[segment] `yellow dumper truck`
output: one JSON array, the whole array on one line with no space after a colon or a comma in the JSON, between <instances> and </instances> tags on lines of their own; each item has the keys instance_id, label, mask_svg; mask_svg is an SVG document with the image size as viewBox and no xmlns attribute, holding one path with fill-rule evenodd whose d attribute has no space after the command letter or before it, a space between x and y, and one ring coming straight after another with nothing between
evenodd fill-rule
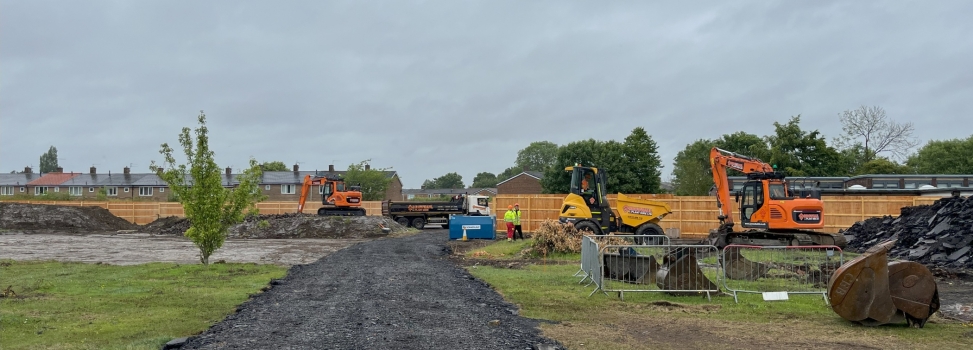
<instances>
[{"instance_id":1,"label":"yellow dumper truck","mask_svg":"<svg viewBox=\"0 0 973 350\"><path fill-rule=\"evenodd\" d=\"M616 208L612 208L607 198L606 177L605 172L593 167L585 167L577 165L565 168L571 175L570 191L563 201L559 217L560 223L571 223L580 231L589 230L598 235L613 233L619 234L652 235L664 235L663 229L658 224L664 217L672 212L668 204L661 202L634 198L618 193ZM635 243L642 244L643 238L638 238Z\"/></svg>"}]
</instances>

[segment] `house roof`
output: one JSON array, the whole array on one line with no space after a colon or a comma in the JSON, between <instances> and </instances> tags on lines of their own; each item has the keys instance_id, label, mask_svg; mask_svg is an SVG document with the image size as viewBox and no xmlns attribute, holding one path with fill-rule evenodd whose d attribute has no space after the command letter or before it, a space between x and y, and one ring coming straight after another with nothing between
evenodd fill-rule
<instances>
[{"instance_id":1,"label":"house roof","mask_svg":"<svg viewBox=\"0 0 973 350\"><path fill-rule=\"evenodd\" d=\"M513 176L497 184L497 186L498 186L515 178L522 176L528 176L533 178L539 180L543 179L544 175L542 172L534 171L525 171Z\"/></svg>"},{"instance_id":2,"label":"house roof","mask_svg":"<svg viewBox=\"0 0 973 350\"><path fill-rule=\"evenodd\" d=\"M58 186L74 177L81 175L77 173L47 173L36 179L27 183L27 185L34 186Z\"/></svg>"},{"instance_id":3,"label":"house roof","mask_svg":"<svg viewBox=\"0 0 973 350\"><path fill-rule=\"evenodd\" d=\"M67 180L59 185L62 186L100 186L99 183L103 178L107 178L107 175L92 174L88 173L84 173Z\"/></svg>"},{"instance_id":4,"label":"house roof","mask_svg":"<svg viewBox=\"0 0 973 350\"><path fill-rule=\"evenodd\" d=\"M31 173L16 173L14 174L0 174L0 185L5 186L24 186L33 180L37 179L42 175Z\"/></svg>"},{"instance_id":5,"label":"house roof","mask_svg":"<svg viewBox=\"0 0 973 350\"><path fill-rule=\"evenodd\" d=\"M326 176L335 175L343 177L347 175L347 171L336 171L332 172L326 171L300 171L296 172L290 171L265 171L259 184L263 185L270 184L302 184L305 176L307 175L316 176ZM393 171L384 171L386 177L391 178L397 175L397 172Z\"/></svg>"},{"instance_id":6,"label":"house roof","mask_svg":"<svg viewBox=\"0 0 973 350\"><path fill-rule=\"evenodd\" d=\"M465 188L463 189L403 189L402 192L404 194L414 194L445 195L468 194L466 193L472 194L479 193L485 190L489 191L496 194L496 188Z\"/></svg>"}]
</instances>

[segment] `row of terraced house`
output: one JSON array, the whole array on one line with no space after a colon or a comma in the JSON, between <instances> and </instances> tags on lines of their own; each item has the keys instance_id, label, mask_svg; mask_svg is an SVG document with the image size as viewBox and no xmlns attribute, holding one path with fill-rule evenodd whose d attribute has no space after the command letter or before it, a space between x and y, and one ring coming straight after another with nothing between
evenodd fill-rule
<instances>
[{"instance_id":1,"label":"row of terraced house","mask_svg":"<svg viewBox=\"0 0 973 350\"><path fill-rule=\"evenodd\" d=\"M63 193L70 197L84 200L109 199L159 201L169 201L172 194L166 182L156 173L133 173L126 166L121 173L98 173L96 167L91 167L88 173L64 172L59 167L56 171L42 174L32 172L32 168L26 167L23 173L0 174L0 197L25 196L41 196L46 194ZM335 171L332 164L327 171L301 171L295 164L292 171L264 171L259 184L259 188L269 201L298 201L305 175L319 176L344 175L346 171ZM396 171L385 171L386 176L391 180L384 199L389 200L402 200L402 184ZM234 174L231 168L227 168L221 177L224 187L232 188L239 185L238 174ZM311 193L322 193L320 186L312 186Z\"/></svg>"}]
</instances>

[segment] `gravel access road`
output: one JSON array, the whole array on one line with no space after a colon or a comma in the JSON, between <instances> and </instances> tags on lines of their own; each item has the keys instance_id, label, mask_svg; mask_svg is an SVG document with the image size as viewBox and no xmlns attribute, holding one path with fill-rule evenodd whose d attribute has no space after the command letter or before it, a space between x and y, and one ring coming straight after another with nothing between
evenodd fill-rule
<instances>
[{"instance_id":1,"label":"gravel access road","mask_svg":"<svg viewBox=\"0 0 973 350\"><path fill-rule=\"evenodd\" d=\"M293 266L286 277L272 282L272 288L239 306L238 311L199 335L189 339L180 349L512 349L563 348L559 343L542 337L538 328L540 321L517 316L517 307L507 302L486 284L448 260L447 234L445 230L428 230L409 237L386 238L360 243L334 253L310 264Z\"/></svg>"}]
</instances>

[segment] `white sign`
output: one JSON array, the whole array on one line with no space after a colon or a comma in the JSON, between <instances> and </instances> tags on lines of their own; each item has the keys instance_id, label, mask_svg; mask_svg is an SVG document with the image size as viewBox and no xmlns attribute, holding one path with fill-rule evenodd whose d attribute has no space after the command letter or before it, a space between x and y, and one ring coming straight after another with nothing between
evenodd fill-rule
<instances>
[{"instance_id":1,"label":"white sign","mask_svg":"<svg viewBox=\"0 0 973 350\"><path fill-rule=\"evenodd\" d=\"M765 301L769 301L788 300L788 293L786 292L765 292L761 294L763 294L763 298Z\"/></svg>"},{"instance_id":2,"label":"white sign","mask_svg":"<svg viewBox=\"0 0 973 350\"><path fill-rule=\"evenodd\" d=\"M466 230L481 229L481 226L479 225L462 225L462 229Z\"/></svg>"}]
</instances>

